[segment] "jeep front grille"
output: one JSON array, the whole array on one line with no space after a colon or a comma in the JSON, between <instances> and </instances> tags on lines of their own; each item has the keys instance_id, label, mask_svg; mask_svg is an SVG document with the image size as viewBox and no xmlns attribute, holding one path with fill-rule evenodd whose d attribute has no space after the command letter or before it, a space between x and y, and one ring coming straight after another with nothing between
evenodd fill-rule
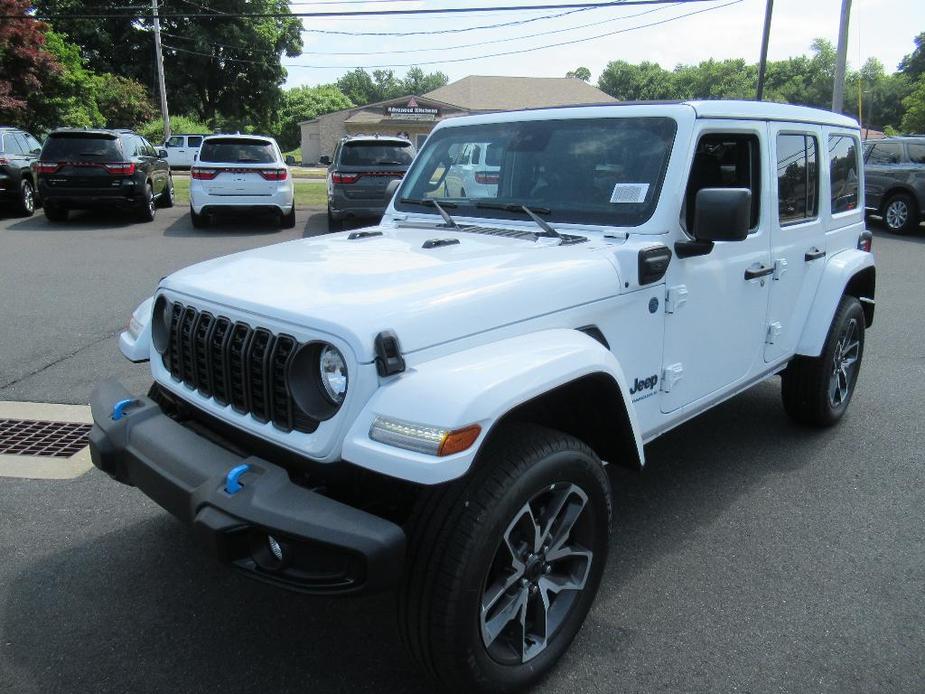
<instances>
[{"instance_id":1,"label":"jeep front grille","mask_svg":"<svg viewBox=\"0 0 925 694\"><path fill-rule=\"evenodd\" d=\"M302 413L292 398L287 380L288 366L300 346L294 337L283 334L276 335L264 328L257 328L174 302L171 309L168 349L163 356L163 362L173 378L223 406L231 405L236 412L250 415L260 423L272 422L279 430L311 433L317 429L318 421Z\"/></svg>"}]
</instances>

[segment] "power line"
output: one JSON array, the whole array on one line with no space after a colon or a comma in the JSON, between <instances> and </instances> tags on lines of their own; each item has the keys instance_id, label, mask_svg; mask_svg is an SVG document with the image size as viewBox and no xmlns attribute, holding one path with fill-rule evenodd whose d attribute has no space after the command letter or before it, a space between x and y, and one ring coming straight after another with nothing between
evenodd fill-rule
<instances>
[{"instance_id":1,"label":"power line","mask_svg":"<svg viewBox=\"0 0 925 694\"><path fill-rule=\"evenodd\" d=\"M394 10L366 10L323 12L278 12L256 13L180 13L160 14L161 19L220 18L236 19L241 18L283 18L302 17L325 18L406 16L448 14L465 14L487 12L529 11L538 10L580 8L596 8L626 5L682 4L704 2L710 0L611 0L607 2L577 2L553 4L511 5L505 6L438 8L413 8ZM152 17L147 13L134 14L92 13L62 14L60 15L37 13L30 15L0 15L0 19L30 19L44 21L76 19L139 19Z\"/></svg>"},{"instance_id":2,"label":"power line","mask_svg":"<svg viewBox=\"0 0 925 694\"><path fill-rule=\"evenodd\" d=\"M467 57L399 64L361 65L348 66L344 65L321 65L290 63L280 63L285 67L346 70L366 68L371 69L398 68L407 68L428 65L435 65L466 62L494 57L528 53L540 50L576 44L647 28L658 26L687 17L724 8L741 3L744 0L733 0L724 4L690 12L670 18L582 38L528 48ZM224 62L252 64L259 64L267 61L225 57L166 45L165 48L189 54L218 59Z\"/></svg>"},{"instance_id":3,"label":"power line","mask_svg":"<svg viewBox=\"0 0 925 694\"><path fill-rule=\"evenodd\" d=\"M401 49L365 51L302 51L301 55L359 56L393 54L424 53L428 52L445 51L530 39L548 35L563 33L625 20L670 9L670 5L663 5L658 7L634 14L622 16L585 24L516 36L452 45L445 45L429 48ZM219 43L208 41L209 45L225 48L277 55L284 49L256 49L251 46ZM198 41L194 38L161 31L162 35L177 39L191 41Z\"/></svg>"}]
</instances>

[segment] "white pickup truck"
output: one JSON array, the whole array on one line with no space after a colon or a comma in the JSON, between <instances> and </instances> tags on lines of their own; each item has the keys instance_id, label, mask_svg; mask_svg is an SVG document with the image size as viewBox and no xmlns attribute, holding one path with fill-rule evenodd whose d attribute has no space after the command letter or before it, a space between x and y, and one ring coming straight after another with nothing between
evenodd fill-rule
<instances>
[{"instance_id":1,"label":"white pickup truck","mask_svg":"<svg viewBox=\"0 0 925 694\"><path fill-rule=\"evenodd\" d=\"M436 126L377 226L260 248L194 265L165 277L120 338L122 352L132 361L150 360L154 384L148 396L130 393L112 380L94 390L91 450L96 467L139 489L188 524L215 554L249 576L298 591L327 595L395 588L401 632L410 651L446 689L508 691L530 686L552 667L578 632L595 597L613 540L610 534L612 468L643 469L647 442L757 383L779 375L784 408L795 420L815 427L835 424L850 404L874 310L875 266L866 223L858 125L849 118L818 110L767 103L714 101L559 108L453 118ZM475 143L493 150L498 177L466 195L444 184L456 151Z\"/></svg>"}]
</instances>

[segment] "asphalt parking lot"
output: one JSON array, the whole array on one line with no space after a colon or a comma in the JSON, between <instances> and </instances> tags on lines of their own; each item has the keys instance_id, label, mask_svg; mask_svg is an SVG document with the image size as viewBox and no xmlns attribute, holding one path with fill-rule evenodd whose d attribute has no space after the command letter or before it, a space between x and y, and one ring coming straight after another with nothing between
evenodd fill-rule
<instances>
[{"instance_id":1,"label":"asphalt parking lot","mask_svg":"<svg viewBox=\"0 0 925 694\"><path fill-rule=\"evenodd\" d=\"M615 536L602 590L582 632L541 692L922 692L925 679L925 327L922 308L925 229L913 237L895 237L875 228L874 248L879 264L876 316L853 405L839 427L821 432L797 428L783 414L775 379L713 409L648 446L646 472L619 478L615 496ZM237 576L201 553L184 527L140 494L93 470L75 479L54 481L0 478L0 691L21 693L82 692L430 692L430 687L400 648L389 594L354 600L315 599L284 593ZM150 383L145 365L130 365L117 351L116 336L162 275L201 259L326 231L324 210L299 210L296 229L281 232L265 221L233 219L206 231L192 230L185 208L161 211L156 222L142 226L102 214L85 214L66 225L48 226L40 212L33 219L0 218L0 400L85 403L95 380L114 375L139 392Z\"/></svg>"}]
</instances>

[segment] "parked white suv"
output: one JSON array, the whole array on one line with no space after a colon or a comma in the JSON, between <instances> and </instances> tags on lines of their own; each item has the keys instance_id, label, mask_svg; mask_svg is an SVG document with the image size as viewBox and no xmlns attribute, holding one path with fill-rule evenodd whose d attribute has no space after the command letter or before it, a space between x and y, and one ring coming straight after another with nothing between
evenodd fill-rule
<instances>
[{"instance_id":1,"label":"parked white suv","mask_svg":"<svg viewBox=\"0 0 925 694\"><path fill-rule=\"evenodd\" d=\"M874 309L875 265L864 221L864 191L858 125L849 118L818 110L768 103L713 101L652 105L609 105L489 114L448 119L434 129L377 226L251 250L192 266L164 278L121 337L122 352L134 361L150 359L154 385L148 396L130 394L114 380L99 384L93 395L93 463L120 481L135 486L191 526L215 554L250 576L302 592L329 594L396 588L402 638L415 658L448 689L510 691L529 687L553 666L581 627L596 594L610 549L611 481L607 468L642 469L647 442L761 381L780 375L784 409L799 423L826 427L842 418L852 398ZM456 152L475 142L497 148L498 178L492 195L460 195L444 186ZM856 196L853 207L839 204L847 193Z\"/></svg>"},{"instance_id":2,"label":"parked white suv","mask_svg":"<svg viewBox=\"0 0 925 694\"><path fill-rule=\"evenodd\" d=\"M256 135L217 135L204 138L198 156L198 160L191 169L190 208L193 225L198 228L207 227L210 214L222 211L270 211L276 213L283 228L295 227L294 187L288 168L274 139Z\"/></svg>"},{"instance_id":3,"label":"parked white suv","mask_svg":"<svg viewBox=\"0 0 925 694\"><path fill-rule=\"evenodd\" d=\"M167 153L166 159L172 168L190 168L195 161L202 143L205 136L201 134L174 134L164 142L163 147Z\"/></svg>"}]
</instances>

